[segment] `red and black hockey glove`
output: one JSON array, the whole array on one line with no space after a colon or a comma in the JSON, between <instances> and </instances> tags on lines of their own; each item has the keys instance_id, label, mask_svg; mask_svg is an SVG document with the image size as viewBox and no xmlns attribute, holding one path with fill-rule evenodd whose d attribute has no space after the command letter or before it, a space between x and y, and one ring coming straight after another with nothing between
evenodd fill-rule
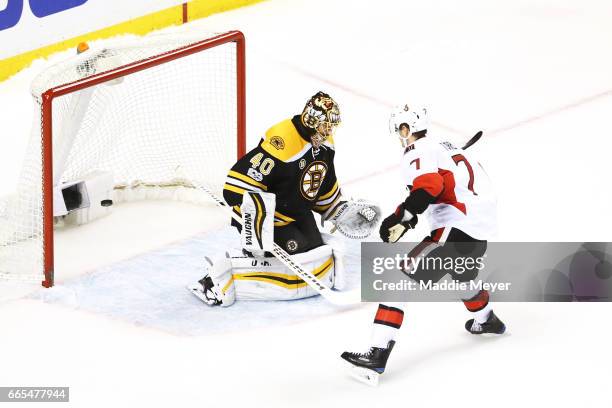
<instances>
[{"instance_id":1,"label":"red and black hockey glove","mask_svg":"<svg viewBox=\"0 0 612 408\"><path fill-rule=\"evenodd\" d=\"M406 231L415 227L418 221L418 218L416 214L415 215L404 209L404 202L397 207L394 213L384 219L379 230L381 240L384 242L396 242L404 235Z\"/></svg>"}]
</instances>

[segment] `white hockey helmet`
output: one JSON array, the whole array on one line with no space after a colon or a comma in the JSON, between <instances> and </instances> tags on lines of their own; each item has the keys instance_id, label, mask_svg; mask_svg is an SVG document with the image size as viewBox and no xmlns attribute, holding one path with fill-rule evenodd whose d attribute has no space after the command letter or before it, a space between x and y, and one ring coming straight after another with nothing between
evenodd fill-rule
<instances>
[{"instance_id":1,"label":"white hockey helmet","mask_svg":"<svg viewBox=\"0 0 612 408\"><path fill-rule=\"evenodd\" d=\"M408 147L408 137L413 134L428 129L428 117L426 108L412 108L405 104L393 108L389 122L390 133L399 137L403 147ZM408 127L408 131L404 136L401 131L402 125L406 125Z\"/></svg>"}]
</instances>

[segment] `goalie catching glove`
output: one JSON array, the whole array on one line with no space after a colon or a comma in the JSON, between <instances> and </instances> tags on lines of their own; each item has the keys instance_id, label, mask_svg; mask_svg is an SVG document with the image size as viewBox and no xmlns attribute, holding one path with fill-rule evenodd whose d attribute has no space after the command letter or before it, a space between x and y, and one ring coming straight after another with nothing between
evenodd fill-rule
<instances>
[{"instance_id":1,"label":"goalie catching glove","mask_svg":"<svg viewBox=\"0 0 612 408\"><path fill-rule=\"evenodd\" d=\"M382 213L380 207L376 204L363 200L344 200L340 197L337 204L333 206L322 215L322 223L329 221L333 223L336 230L346 237L354 239L362 239L368 237L378 224Z\"/></svg>"},{"instance_id":2,"label":"goalie catching glove","mask_svg":"<svg viewBox=\"0 0 612 408\"><path fill-rule=\"evenodd\" d=\"M417 215L414 215L404 208L404 202L397 207L394 213L383 220L380 229L380 237L383 242L389 242L393 243L398 241L405 233L408 229L414 229L418 221Z\"/></svg>"}]
</instances>

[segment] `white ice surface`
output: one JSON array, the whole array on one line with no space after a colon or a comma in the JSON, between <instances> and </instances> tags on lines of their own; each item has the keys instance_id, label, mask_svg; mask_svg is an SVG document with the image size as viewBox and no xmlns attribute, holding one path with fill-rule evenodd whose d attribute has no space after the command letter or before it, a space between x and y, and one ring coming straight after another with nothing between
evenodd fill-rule
<instances>
[{"instance_id":1,"label":"white ice surface","mask_svg":"<svg viewBox=\"0 0 612 408\"><path fill-rule=\"evenodd\" d=\"M337 357L341 351L367 342L374 305L338 312L316 298L303 302L237 305L205 329L207 310L187 293L167 258L183 250L194 257L174 257L186 279L195 276L204 248L189 250L225 224L217 211L184 204L176 211L157 201L137 208L127 205L108 219L58 236L57 290L43 292L37 287L0 284L0 385L70 385L72 406L229 406L304 407L441 406L472 407L476 404L495 406L611 407L610 382L611 304L498 304L495 309L508 325L509 334L497 339L473 338L462 329L466 314L461 304L412 304L406 311L405 323L379 389L368 388L347 378ZM612 192L608 186L612 102L611 3L602 0L434 1L371 1L275 0L216 16L190 24L201 29L241 29L247 37L247 90L248 146L253 146L269 125L299 111L309 95L322 88L339 100L345 121L336 138L338 175L347 194L380 200L384 210L389 212L402 197L397 169L400 149L386 131L389 106L404 101L429 105L435 132L462 142L481 128L486 135L474 148L497 185L500 198L500 240L535 241L610 241ZM0 86L0 195L13 190L29 130L32 106L28 89L30 79L51 61L40 61ZM165 257L164 270L149 271L156 257ZM427 230L423 222L412 236L421 237Z\"/></svg>"},{"instance_id":2,"label":"white ice surface","mask_svg":"<svg viewBox=\"0 0 612 408\"><path fill-rule=\"evenodd\" d=\"M186 285L201 279L204 273L204 256L214 257L234 247L239 236L235 229L229 226L221 229L212 229L201 235L122 261L110 264L46 290L39 290L30 297L46 302L57 303L70 308L84 310L180 335L208 335L216 333L282 325L326 315L338 309L319 297L296 301L281 302L265 301L257 302L239 301L229 308L212 308L205 305L186 290ZM359 242L347 242L345 262L348 275L342 279L350 285L346 289L359 288Z\"/></svg>"}]
</instances>

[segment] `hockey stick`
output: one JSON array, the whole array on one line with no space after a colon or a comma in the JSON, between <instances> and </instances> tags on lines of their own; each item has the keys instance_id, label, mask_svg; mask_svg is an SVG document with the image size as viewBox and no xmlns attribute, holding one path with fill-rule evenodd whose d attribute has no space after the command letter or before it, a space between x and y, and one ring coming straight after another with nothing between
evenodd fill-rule
<instances>
[{"instance_id":1,"label":"hockey stick","mask_svg":"<svg viewBox=\"0 0 612 408\"><path fill-rule=\"evenodd\" d=\"M283 264L304 281L319 294L327 300L336 305L352 305L360 302L358 290L346 292L341 292L335 291L323 285L319 279L292 258L285 250L274 242L272 252L276 258L280 260ZM230 214L235 221L242 225L242 218L237 215L230 207L213 192L204 186L192 180L189 180L192 185L205 193L220 207Z\"/></svg>"},{"instance_id":2,"label":"hockey stick","mask_svg":"<svg viewBox=\"0 0 612 408\"><path fill-rule=\"evenodd\" d=\"M482 131L478 131L462 148L462 150L465 150L472 146L474 144L482 137L483 133Z\"/></svg>"}]
</instances>

